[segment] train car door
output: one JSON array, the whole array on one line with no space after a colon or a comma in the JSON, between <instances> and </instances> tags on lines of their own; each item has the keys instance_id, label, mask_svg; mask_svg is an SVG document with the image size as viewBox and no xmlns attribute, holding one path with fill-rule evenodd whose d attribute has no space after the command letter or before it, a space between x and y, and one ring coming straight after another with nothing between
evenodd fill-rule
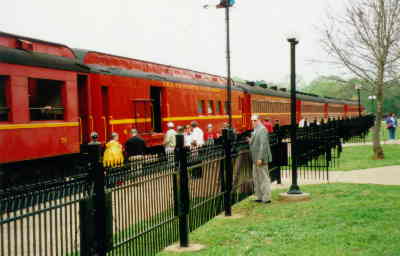
<instances>
[{"instance_id":1,"label":"train car door","mask_svg":"<svg viewBox=\"0 0 400 256\"><path fill-rule=\"evenodd\" d=\"M102 107L102 115L101 115L103 130L101 131L103 134L104 141L107 142L109 139L110 132L109 123L109 92L108 87L104 86L101 87Z\"/></svg>"},{"instance_id":2,"label":"train car door","mask_svg":"<svg viewBox=\"0 0 400 256\"><path fill-rule=\"evenodd\" d=\"M91 131L90 124L91 120L89 120L89 110L88 83L88 79L87 75L78 75L77 77L78 89L78 110L79 114L80 134L80 143L82 144L86 144L90 141L89 135Z\"/></svg>"},{"instance_id":3,"label":"train car door","mask_svg":"<svg viewBox=\"0 0 400 256\"><path fill-rule=\"evenodd\" d=\"M251 115L251 101L250 94L245 93L244 96L245 97L240 97L242 116L242 126L244 130L250 130L251 128L251 121L250 123Z\"/></svg>"},{"instance_id":4,"label":"train car door","mask_svg":"<svg viewBox=\"0 0 400 256\"><path fill-rule=\"evenodd\" d=\"M149 123L152 119L152 100L150 99L134 99L133 101L133 105L134 121L133 128L137 129L139 133L148 133L152 132L153 129L151 124Z\"/></svg>"},{"instance_id":5,"label":"train car door","mask_svg":"<svg viewBox=\"0 0 400 256\"><path fill-rule=\"evenodd\" d=\"M161 108L161 98L162 88L160 87L150 87L150 96L152 100L152 123L153 131L158 133L162 132L162 127Z\"/></svg>"}]
</instances>

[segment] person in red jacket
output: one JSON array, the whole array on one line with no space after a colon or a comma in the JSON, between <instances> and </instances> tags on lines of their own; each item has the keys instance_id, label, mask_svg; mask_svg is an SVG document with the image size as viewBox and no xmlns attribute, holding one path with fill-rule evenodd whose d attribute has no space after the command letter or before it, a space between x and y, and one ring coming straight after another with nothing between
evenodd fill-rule
<instances>
[{"instance_id":1,"label":"person in red jacket","mask_svg":"<svg viewBox=\"0 0 400 256\"><path fill-rule=\"evenodd\" d=\"M266 117L265 119L264 117L263 124L269 133L273 133L273 126L271 122L270 118Z\"/></svg>"},{"instance_id":2,"label":"person in red jacket","mask_svg":"<svg viewBox=\"0 0 400 256\"><path fill-rule=\"evenodd\" d=\"M204 134L204 140L206 144L213 144L215 139L217 139L219 136L218 132L214 131L213 130L213 125L208 123L207 130Z\"/></svg>"}]
</instances>

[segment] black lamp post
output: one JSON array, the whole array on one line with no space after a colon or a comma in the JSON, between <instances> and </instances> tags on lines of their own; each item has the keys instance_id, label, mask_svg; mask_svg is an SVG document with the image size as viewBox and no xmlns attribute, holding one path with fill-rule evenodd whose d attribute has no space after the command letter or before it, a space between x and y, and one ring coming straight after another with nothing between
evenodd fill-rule
<instances>
[{"instance_id":1,"label":"black lamp post","mask_svg":"<svg viewBox=\"0 0 400 256\"><path fill-rule=\"evenodd\" d=\"M232 128L232 114L231 101L232 103L231 97L231 68L230 47L230 7L231 7L235 4L235 0L220 0L219 4L214 7L219 8L224 8L225 10L226 28L226 46L227 74L227 96L226 109L228 116L228 120L229 128ZM202 7L207 8L208 8L212 5L205 5Z\"/></svg>"},{"instance_id":2,"label":"black lamp post","mask_svg":"<svg viewBox=\"0 0 400 256\"><path fill-rule=\"evenodd\" d=\"M231 80L230 51L230 5L226 2L225 8L226 28L226 39L227 69L227 110L228 118L229 128L232 128L232 118L231 97Z\"/></svg>"},{"instance_id":3,"label":"black lamp post","mask_svg":"<svg viewBox=\"0 0 400 256\"><path fill-rule=\"evenodd\" d=\"M361 85L359 84L358 83L355 87L357 91L358 99L358 107L359 117L361 117L361 108L360 97L360 93Z\"/></svg>"},{"instance_id":4,"label":"black lamp post","mask_svg":"<svg viewBox=\"0 0 400 256\"><path fill-rule=\"evenodd\" d=\"M299 41L295 38L289 38L288 41L290 43L291 75L291 150L292 172L292 183L289 190L286 194L302 194L298 185L297 180L298 179L297 166L296 152L297 136L296 132L297 128L296 111L296 69L295 48Z\"/></svg>"},{"instance_id":5,"label":"black lamp post","mask_svg":"<svg viewBox=\"0 0 400 256\"><path fill-rule=\"evenodd\" d=\"M225 8L226 30L226 43L227 77L227 103L226 109L228 116L228 123L229 125L227 129L224 129L223 133L225 152L226 153L225 166L226 190L224 198L225 212L225 216L232 216L231 203L231 193L232 189L233 177L231 150L231 145L233 137L232 115L231 100L232 96L231 95L231 79L230 40L230 7L234 5L235 0L221 0L219 4L215 7L220 8ZM205 4L204 8L208 8L210 6Z\"/></svg>"}]
</instances>

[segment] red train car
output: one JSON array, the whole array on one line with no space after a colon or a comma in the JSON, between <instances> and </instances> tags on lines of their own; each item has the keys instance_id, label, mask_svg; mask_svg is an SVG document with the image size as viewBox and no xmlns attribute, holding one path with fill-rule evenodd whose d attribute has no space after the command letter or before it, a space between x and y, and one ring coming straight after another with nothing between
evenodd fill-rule
<instances>
[{"instance_id":1,"label":"red train car","mask_svg":"<svg viewBox=\"0 0 400 256\"><path fill-rule=\"evenodd\" d=\"M77 63L73 51L64 45L12 35L0 32L0 141L2 146L0 153L0 163L11 162L61 155L79 152L79 122L77 109L78 105L77 82L77 77L80 72L88 72L87 68Z\"/></svg>"},{"instance_id":2,"label":"red train car","mask_svg":"<svg viewBox=\"0 0 400 256\"><path fill-rule=\"evenodd\" d=\"M64 45L0 32L0 141L3 146L0 150L0 164L17 163L28 160L70 155L79 153L80 145L88 143L91 131L99 132L101 143L107 142L112 131L119 133L122 144L129 136L129 129L136 128L145 139L149 146L156 147L161 145L167 122L171 121L178 125L185 125L196 119L203 130L210 122L217 130L221 129L227 121L226 79L216 75L150 62L91 51L72 49ZM237 132L245 132L251 129L249 116L253 113L272 118L273 123L290 124L290 96L288 92L274 88L263 88L249 84L233 83L232 98L232 109L233 125ZM356 102L331 99L299 93L297 104L297 120L304 118L311 120L333 117L341 117L358 115L358 106Z\"/></svg>"},{"instance_id":3,"label":"red train car","mask_svg":"<svg viewBox=\"0 0 400 256\"><path fill-rule=\"evenodd\" d=\"M84 143L88 141L88 134L94 130L99 132L102 143L108 140L111 132L116 132L120 134L120 138L123 142L128 138L130 128L136 128L151 146L161 145L167 122L171 121L178 125L185 125L196 119L204 130L209 123L213 124L216 129L220 129L227 120L225 81L222 77L169 66L95 52L76 50L76 54L84 64L90 67L91 72L88 76L86 90L92 98L87 100L88 104L81 110L84 123L91 123L91 125L83 128ZM234 100L232 104L233 124L240 131L247 129L246 122L241 113L246 113L245 94L241 88L235 88L232 94Z\"/></svg>"}]
</instances>

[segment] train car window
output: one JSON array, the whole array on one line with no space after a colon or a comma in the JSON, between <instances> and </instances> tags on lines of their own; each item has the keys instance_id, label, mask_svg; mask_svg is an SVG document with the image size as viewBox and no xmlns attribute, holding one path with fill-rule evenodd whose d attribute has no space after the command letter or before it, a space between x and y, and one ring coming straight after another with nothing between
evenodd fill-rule
<instances>
[{"instance_id":1,"label":"train car window","mask_svg":"<svg viewBox=\"0 0 400 256\"><path fill-rule=\"evenodd\" d=\"M50 80L44 79L36 79L30 78L28 82L29 101L30 115L30 119L34 121L49 120L64 120L64 108L62 96L62 91L64 83L63 81Z\"/></svg>"},{"instance_id":2,"label":"train car window","mask_svg":"<svg viewBox=\"0 0 400 256\"><path fill-rule=\"evenodd\" d=\"M214 112L214 106L212 105L214 105L212 100L208 101L207 113L209 114L213 114Z\"/></svg>"},{"instance_id":3,"label":"train car window","mask_svg":"<svg viewBox=\"0 0 400 256\"><path fill-rule=\"evenodd\" d=\"M204 112L204 107L205 103L204 105L204 100L200 100L199 102L198 100L197 110L198 114L203 114Z\"/></svg>"},{"instance_id":4,"label":"train car window","mask_svg":"<svg viewBox=\"0 0 400 256\"><path fill-rule=\"evenodd\" d=\"M228 113L228 103L226 100L224 103L224 113Z\"/></svg>"},{"instance_id":5,"label":"train car window","mask_svg":"<svg viewBox=\"0 0 400 256\"><path fill-rule=\"evenodd\" d=\"M251 106L251 112L256 113L256 102L254 101L252 101Z\"/></svg>"},{"instance_id":6,"label":"train car window","mask_svg":"<svg viewBox=\"0 0 400 256\"><path fill-rule=\"evenodd\" d=\"M221 101L218 101L216 105L216 113L221 114L222 114L221 111Z\"/></svg>"},{"instance_id":7,"label":"train car window","mask_svg":"<svg viewBox=\"0 0 400 256\"><path fill-rule=\"evenodd\" d=\"M6 76L0 76L0 121L8 121L9 119L9 109L7 101L7 91L6 84L7 86L8 77Z\"/></svg>"}]
</instances>

